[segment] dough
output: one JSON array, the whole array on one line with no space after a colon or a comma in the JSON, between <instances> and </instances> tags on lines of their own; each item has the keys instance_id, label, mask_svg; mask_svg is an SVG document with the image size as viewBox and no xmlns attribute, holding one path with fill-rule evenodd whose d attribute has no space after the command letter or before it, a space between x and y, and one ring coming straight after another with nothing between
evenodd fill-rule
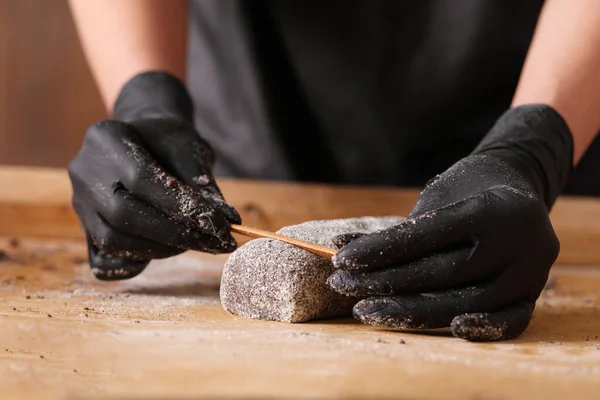
<instances>
[{"instance_id":1,"label":"dough","mask_svg":"<svg viewBox=\"0 0 600 400\"><path fill-rule=\"evenodd\" d=\"M323 318L350 315L353 306L359 299L349 297L335 293L325 282L334 270L331 261L289 244L271 239L255 239L241 246L230 256L225 265L222 277L220 295L223 307L230 313L249 318L287 322L303 322ZM332 238L340 234L357 232L368 233L387 228L403 221L403 217L361 217L345 219L312 221L282 228L277 233L290 237L333 248Z\"/></svg>"}]
</instances>

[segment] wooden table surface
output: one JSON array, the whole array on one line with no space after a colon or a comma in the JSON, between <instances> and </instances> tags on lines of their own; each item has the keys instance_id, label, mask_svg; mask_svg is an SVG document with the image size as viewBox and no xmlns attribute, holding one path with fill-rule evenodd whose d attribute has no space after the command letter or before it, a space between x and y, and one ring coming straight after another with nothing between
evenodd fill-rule
<instances>
[{"instance_id":1,"label":"wooden table surface","mask_svg":"<svg viewBox=\"0 0 600 400\"><path fill-rule=\"evenodd\" d=\"M348 319L292 324L250 320L227 314L219 304L218 287L224 257L187 253L171 259L153 262L143 274L128 281L108 283L94 279L86 262L84 242L78 237L32 238L22 232L36 231L37 227L12 227L15 235L4 225L0 259L0 399L85 399L300 398L505 399L596 398L600 393L600 268L588 262L577 265L555 266L547 289L539 300L530 328L519 338L509 342L471 343L450 337L446 332L412 333L379 330ZM40 196L29 209L14 201L10 203L30 213L21 217L30 222L32 215L51 216ZM69 199L50 190L45 199L56 196L56 208ZM63 221L63 233L71 223L68 216Z\"/></svg>"}]
</instances>

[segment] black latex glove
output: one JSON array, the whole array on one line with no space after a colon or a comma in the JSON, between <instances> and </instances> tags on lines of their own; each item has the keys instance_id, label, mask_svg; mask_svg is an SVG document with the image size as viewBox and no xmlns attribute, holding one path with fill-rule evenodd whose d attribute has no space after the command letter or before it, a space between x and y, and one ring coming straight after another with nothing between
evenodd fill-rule
<instances>
[{"instance_id":1,"label":"black latex glove","mask_svg":"<svg viewBox=\"0 0 600 400\"><path fill-rule=\"evenodd\" d=\"M73 205L87 236L90 264L96 277L103 280L127 279L140 274L151 260L170 257L191 249L211 253L227 253L236 249L236 243L230 233L230 223L240 223L240 215L225 202L212 174L214 158L211 148L194 129L192 102L184 86L174 77L162 72L148 72L136 76L124 86L116 102L112 119L96 123L88 129L82 147L68 168L73 188Z\"/></svg>"},{"instance_id":2,"label":"black latex glove","mask_svg":"<svg viewBox=\"0 0 600 400\"><path fill-rule=\"evenodd\" d=\"M341 293L356 295L364 299L354 306L353 315L365 324L402 329L428 329L450 327L454 336L475 341L503 340L518 337L529 325L535 303L546 283L550 269L559 252L559 242L549 220L549 210L568 179L572 166L572 136L564 120L550 107L542 105L529 105L512 109L503 115L475 151L429 182L405 222L397 226L376 233L335 238L338 245L347 243L332 260L337 270L329 279L330 286Z\"/></svg>"}]
</instances>

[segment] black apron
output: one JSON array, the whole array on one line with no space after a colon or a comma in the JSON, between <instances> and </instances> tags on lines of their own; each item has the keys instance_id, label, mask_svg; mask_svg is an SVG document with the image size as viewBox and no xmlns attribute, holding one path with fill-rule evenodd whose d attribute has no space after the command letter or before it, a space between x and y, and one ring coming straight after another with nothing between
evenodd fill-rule
<instances>
[{"instance_id":1,"label":"black apron","mask_svg":"<svg viewBox=\"0 0 600 400\"><path fill-rule=\"evenodd\" d=\"M214 146L218 159L215 172L217 176L385 186L421 187L431 178L471 152L502 113L509 107L534 30L543 0L436 0L413 2L390 0L248 0L190 0L190 19L188 84L196 105L196 122L199 132ZM567 189L568 194L600 195L600 144L596 140L577 169Z\"/></svg>"}]
</instances>

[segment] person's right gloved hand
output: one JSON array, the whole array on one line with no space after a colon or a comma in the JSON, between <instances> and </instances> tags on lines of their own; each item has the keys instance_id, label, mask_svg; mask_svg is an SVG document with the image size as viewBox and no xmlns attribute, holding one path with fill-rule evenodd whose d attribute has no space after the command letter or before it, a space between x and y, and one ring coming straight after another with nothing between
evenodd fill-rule
<instances>
[{"instance_id":1,"label":"person's right gloved hand","mask_svg":"<svg viewBox=\"0 0 600 400\"><path fill-rule=\"evenodd\" d=\"M128 279L141 273L152 259L169 258L190 249L214 254L231 252L238 246L230 231L230 223L241 223L239 213L226 203L215 181L212 171L214 156L212 150L193 127L193 105L187 91L181 82L167 73L151 71L135 76L123 87L115 104L112 119L98 122L88 129L81 149L69 165L68 169L73 189L72 203L87 237L90 265L95 276L103 280Z\"/></svg>"}]
</instances>

